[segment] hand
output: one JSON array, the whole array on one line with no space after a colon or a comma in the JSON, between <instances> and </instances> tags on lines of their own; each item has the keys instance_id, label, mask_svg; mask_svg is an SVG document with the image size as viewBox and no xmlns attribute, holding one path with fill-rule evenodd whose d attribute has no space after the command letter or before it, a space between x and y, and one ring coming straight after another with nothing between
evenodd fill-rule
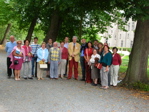
<instances>
[{"instance_id":1,"label":"hand","mask_svg":"<svg viewBox=\"0 0 149 112\"><path fill-rule=\"evenodd\" d=\"M57 63L60 64L62 62Z\"/></svg>"},{"instance_id":2,"label":"hand","mask_svg":"<svg viewBox=\"0 0 149 112\"><path fill-rule=\"evenodd\" d=\"M107 65L105 72L108 72L109 71L109 67Z\"/></svg>"},{"instance_id":3,"label":"hand","mask_svg":"<svg viewBox=\"0 0 149 112\"><path fill-rule=\"evenodd\" d=\"M74 54L70 55L73 57L74 57Z\"/></svg>"}]
</instances>

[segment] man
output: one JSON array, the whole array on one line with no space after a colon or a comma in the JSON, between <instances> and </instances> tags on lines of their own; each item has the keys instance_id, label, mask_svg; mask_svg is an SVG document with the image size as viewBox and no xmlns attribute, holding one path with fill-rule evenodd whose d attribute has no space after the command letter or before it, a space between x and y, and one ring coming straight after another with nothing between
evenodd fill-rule
<instances>
[{"instance_id":1,"label":"man","mask_svg":"<svg viewBox=\"0 0 149 112\"><path fill-rule=\"evenodd\" d=\"M6 44L5 51L7 52L7 70L8 78L10 78L12 74L12 70L13 69L9 68L12 62L9 60L11 60L8 56L9 56L13 49L17 44L16 44L14 36L10 36L10 42L7 42Z\"/></svg>"},{"instance_id":2,"label":"man","mask_svg":"<svg viewBox=\"0 0 149 112\"><path fill-rule=\"evenodd\" d=\"M81 81L85 81L85 64L84 51L86 47L86 40L84 39L82 39L81 42L82 43L80 51L80 61L82 72L82 77Z\"/></svg>"},{"instance_id":3,"label":"man","mask_svg":"<svg viewBox=\"0 0 149 112\"><path fill-rule=\"evenodd\" d=\"M53 46L53 42L51 38L47 41L49 42L46 44L46 48L47 48L49 52L50 50ZM47 75L45 76L50 78L49 73L50 68L50 64L48 63L47 74Z\"/></svg>"},{"instance_id":4,"label":"man","mask_svg":"<svg viewBox=\"0 0 149 112\"><path fill-rule=\"evenodd\" d=\"M64 42L64 47L68 49L69 39L69 37L65 37L64 41L65 43ZM67 70L68 62L68 58L66 62L66 67L64 77L68 76L67 75Z\"/></svg>"},{"instance_id":5,"label":"man","mask_svg":"<svg viewBox=\"0 0 149 112\"><path fill-rule=\"evenodd\" d=\"M79 57L80 49L80 45L81 44L77 43L77 37L75 36L73 36L72 40L74 41L70 43L69 43L68 47L69 59L69 70L68 79L71 79L72 75L72 69L74 65L74 76L75 80L78 80L78 63L80 56Z\"/></svg>"},{"instance_id":6,"label":"man","mask_svg":"<svg viewBox=\"0 0 149 112\"><path fill-rule=\"evenodd\" d=\"M34 37L34 42L35 43L31 44L31 47L32 51L31 52L33 56L32 59L32 76L35 76L36 78L37 74L37 61L36 63L37 59L37 51L39 47L40 49L40 45L38 43L38 37ZM34 70L35 67L35 72Z\"/></svg>"},{"instance_id":7,"label":"man","mask_svg":"<svg viewBox=\"0 0 149 112\"><path fill-rule=\"evenodd\" d=\"M58 63L59 65L61 60L60 49L58 47L57 42L54 42L53 45L54 46L50 49L49 54L49 63L51 64L50 69L50 78L53 79L58 79Z\"/></svg>"},{"instance_id":8,"label":"man","mask_svg":"<svg viewBox=\"0 0 149 112\"><path fill-rule=\"evenodd\" d=\"M96 39L94 42L93 48L97 50L98 50L98 41Z\"/></svg>"}]
</instances>

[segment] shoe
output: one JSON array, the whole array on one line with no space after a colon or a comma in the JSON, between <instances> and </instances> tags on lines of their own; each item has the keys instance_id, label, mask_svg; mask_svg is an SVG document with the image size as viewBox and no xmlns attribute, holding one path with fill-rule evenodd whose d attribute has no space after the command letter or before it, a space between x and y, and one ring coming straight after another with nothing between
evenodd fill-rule
<instances>
[{"instance_id":1,"label":"shoe","mask_svg":"<svg viewBox=\"0 0 149 112\"><path fill-rule=\"evenodd\" d=\"M85 81L85 79L80 79L80 81Z\"/></svg>"},{"instance_id":2,"label":"shoe","mask_svg":"<svg viewBox=\"0 0 149 112\"><path fill-rule=\"evenodd\" d=\"M70 80L72 78L67 78L67 80Z\"/></svg>"},{"instance_id":3,"label":"shoe","mask_svg":"<svg viewBox=\"0 0 149 112\"><path fill-rule=\"evenodd\" d=\"M53 78L56 80L58 80L58 78Z\"/></svg>"},{"instance_id":4,"label":"shoe","mask_svg":"<svg viewBox=\"0 0 149 112\"><path fill-rule=\"evenodd\" d=\"M98 85L94 83L90 84L93 86L97 86Z\"/></svg>"},{"instance_id":5,"label":"shoe","mask_svg":"<svg viewBox=\"0 0 149 112\"><path fill-rule=\"evenodd\" d=\"M102 89L106 90L110 87L105 87Z\"/></svg>"},{"instance_id":6,"label":"shoe","mask_svg":"<svg viewBox=\"0 0 149 112\"><path fill-rule=\"evenodd\" d=\"M75 80L78 80L78 78L75 78Z\"/></svg>"},{"instance_id":7,"label":"shoe","mask_svg":"<svg viewBox=\"0 0 149 112\"><path fill-rule=\"evenodd\" d=\"M27 80L27 78L23 78L26 80Z\"/></svg>"},{"instance_id":8,"label":"shoe","mask_svg":"<svg viewBox=\"0 0 149 112\"><path fill-rule=\"evenodd\" d=\"M31 77L27 78L30 79L34 79Z\"/></svg>"},{"instance_id":9,"label":"shoe","mask_svg":"<svg viewBox=\"0 0 149 112\"><path fill-rule=\"evenodd\" d=\"M12 76L8 76L8 79L12 78L10 77Z\"/></svg>"},{"instance_id":10,"label":"shoe","mask_svg":"<svg viewBox=\"0 0 149 112\"><path fill-rule=\"evenodd\" d=\"M39 78L42 80L44 80L44 78Z\"/></svg>"},{"instance_id":11,"label":"shoe","mask_svg":"<svg viewBox=\"0 0 149 112\"><path fill-rule=\"evenodd\" d=\"M40 78L37 79L40 80Z\"/></svg>"}]
</instances>

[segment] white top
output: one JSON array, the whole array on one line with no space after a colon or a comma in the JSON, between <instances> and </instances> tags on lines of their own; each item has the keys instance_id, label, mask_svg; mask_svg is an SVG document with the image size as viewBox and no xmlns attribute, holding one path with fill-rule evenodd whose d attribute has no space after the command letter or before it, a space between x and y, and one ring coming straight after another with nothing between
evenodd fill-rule
<instances>
[{"instance_id":1,"label":"white top","mask_svg":"<svg viewBox=\"0 0 149 112\"><path fill-rule=\"evenodd\" d=\"M100 61L100 55L98 54L94 55L93 53L90 60L90 63L95 63L95 58L99 58Z\"/></svg>"}]
</instances>

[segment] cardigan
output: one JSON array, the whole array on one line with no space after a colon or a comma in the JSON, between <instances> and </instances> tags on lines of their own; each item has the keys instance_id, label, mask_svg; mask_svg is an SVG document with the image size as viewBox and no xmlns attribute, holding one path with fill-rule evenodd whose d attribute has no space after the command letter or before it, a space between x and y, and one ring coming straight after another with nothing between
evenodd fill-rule
<instances>
[{"instance_id":1,"label":"cardigan","mask_svg":"<svg viewBox=\"0 0 149 112\"><path fill-rule=\"evenodd\" d=\"M121 56L117 53L114 55L113 53L112 58L112 64L115 65L121 65L122 60L121 62Z\"/></svg>"},{"instance_id":2,"label":"cardigan","mask_svg":"<svg viewBox=\"0 0 149 112\"><path fill-rule=\"evenodd\" d=\"M99 61L99 63L101 63L106 66L110 66L112 61L112 54L109 52L103 56L104 53L102 53L101 58Z\"/></svg>"},{"instance_id":3,"label":"cardigan","mask_svg":"<svg viewBox=\"0 0 149 112\"><path fill-rule=\"evenodd\" d=\"M37 55L38 59L37 57L37 62L42 61L40 60L44 59L46 63L48 60L49 52L47 48L44 49L40 48L37 50ZM43 52L44 52L44 53L43 54ZM44 56L44 57L43 58L43 56Z\"/></svg>"}]
</instances>

